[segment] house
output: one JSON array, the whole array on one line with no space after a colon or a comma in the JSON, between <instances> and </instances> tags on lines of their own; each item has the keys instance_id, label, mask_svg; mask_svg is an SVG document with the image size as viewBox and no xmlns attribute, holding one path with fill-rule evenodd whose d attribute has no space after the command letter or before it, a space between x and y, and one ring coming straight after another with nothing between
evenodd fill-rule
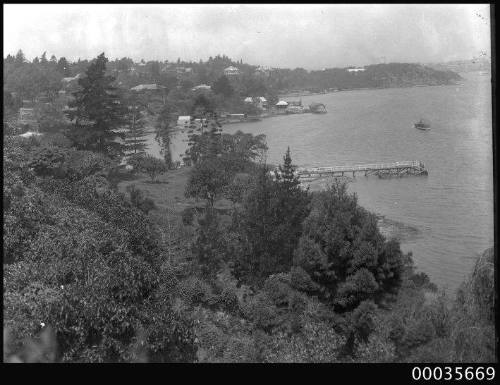
<instances>
[{"instance_id":1,"label":"house","mask_svg":"<svg viewBox=\"0 0 500 385\"><path fill-rule=\"evenodd\" d=\"M25 107L19 109L19 116L17 121L21 126L28 127L34 132L38 132L38 122L35 115L34 110L34 108L25 108Z\"/></svg>"},{"instance_id":2,"label":"house","mask_svg":"<svg viewBox=\"0 0 500 385\"><path fill-rule=\"evenodd\" d=\"M257 67L254 72L256 75L268 75L270 71L270 68L261 66Z\"/></svg>"},{"instance_id":3,"label":"house","mask_svg":"<svg viewBox=\"0 0 500 385\"><path fill-rule=\"evenodd\" d=\"M302 106L302 101L300 100L298 101L288 101L288 104L289 106L300 107Z\"/></svg>"},{"instance_id":4,"label":"house","mask_svg":"<svg viewBox=\"0 0 500 385\"><path fill-rule=\"evenodd\" d=\"M148 91L161 91L167 88L165 87L160 85L154 84L141 84L137 86L131 88L132 91L142 92L143 91L147 92Z\"/></svg>"},{"instance_id":5,"label":"house","mask_svg":"<svg viewBox=\"0 0 500 385\"><path fill-rule=\"evenodd\" d=\"M256 105L258 107L262 109L263 109L267 108L268 104L266 99L264 97L260 96L261 97L246 97L244 100L245 103L252 103Z\"/></svg>"},{"instance_id":6,"label":"house","mask_svg":"<svg viewBox=\"0 0 500 385\"><path fill-rule=\"evenodd\" d=\"M181 127L182 128L188 128L190 124L191 120L191 116L179 116L177 122L177 126Z\"/></svg>"},{"instance_id":7,"label":"house","mask_svg":"<svg viewBox=\"0 0 500 385\"><path fill-rule=\"evenodd\" d=\"M365 68L361 68L353 67L352 68L348 68L347 71L351 73L364 72L365 70Z\"/></svg>"},{"instance_id":8,"label":"house","mask_svg":"<svg viewBox=\"0 0 500 385\"><path fill-rule=\"evenodd\" d=\"M291 105L289 105L286 110L287 113L292 114L300 114L305 112L306 110L303 106Z\"/></svg>"},{"instance_id":9,"label":"house","mask_svg":"<svg viewBox=\"0 0 500 385\"><path fill-rule=\"evenodd\" d=\"M187 74L192 73L192 68L188 67L177 67L176 69L176 73L180 75L181 74Z\"/></svg>"},{"instance_id":10,"label":"house","mask_svg":"<svg viewBox=\"0 0 500 385\"><path fill-rule=\"evenodd\" d=\"M82 75L81 73L80 73L73 77L68 77L62 78L63 85L64 84L68 84L72 82L76 81L83 76Z\"/></svg>"},{"instance_id":11,"label":"house","mask_svg":"<svg viewBox=\"0 0 500 385\"><path fill-rule=\"evenodd\" d=\"M261 96L262 97L259 97L257 98L260 103L268 105L266 104L268 103L266 98Z\"/></svg>"},{"instance_id":12,"label":"house","mask_svg":"<svg viewBox=\"0 0 500 385\"><path fill-rule=\"evenodd\" d=\"M230 66L224 69L224 74L227 76L235 76L240 74L240 70L237 68L233 66Z\"/></svg>"},{"instance_id":13,"label":"house","mask_svg":"<svg viewBox=\"0 0 500 385\"><path fill-rule=\"evenodd\" d=\"M288 107L288 103L285 101L279 101L275 106L278 113L280 113L285 114Z\"/></svg>"},{"instance_id":14,"label":"house","mask_svg":"<svg viewBox=\"0 0 500 385\"><path fill-rule=\"evenodd\" d=\"M192 91L205 90L211 90L211 86L205 84L201 84L192 88Z\"/></svg>"},{"instance_id":15,"label":"house","mask_svg":"<svg viewBox=\"0 0 500 385\"><path fill-rule=\"evenodd\" d=\"M19 111L19 121L22 123L26 123L31 122L36 120L34 114L34 109L32 108L20 108Z\"/></svg>"},{"instance_id":16,"label":"house","mask_svg":"<svg viewBox=\"0 0 500 385\"><path fill-rule=\"evenodd\" d=\"M35 131L28 131L22 134L18 135L19 137L28 138L34 136L40 136L44 134L40 133L39 133Z\"/></svg>"},{"instance_id":17,"label":"house","mask_svg":"<svg viewBox=\"0 0 500 385\"><path fill-rule=\"evenodd\" d=\"M76 91L78 87L78 81L83 75L80 73L73 77L66 77L61 80L62 84L62 90L69 91Z\"/></svg>"}]
</instances>

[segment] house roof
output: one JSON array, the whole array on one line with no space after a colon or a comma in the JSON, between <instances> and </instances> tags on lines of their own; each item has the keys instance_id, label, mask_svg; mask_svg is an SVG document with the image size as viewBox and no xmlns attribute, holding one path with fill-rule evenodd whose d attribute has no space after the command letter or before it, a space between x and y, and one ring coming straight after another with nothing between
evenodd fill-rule
<instances>
[{"instance_id":1,"label":"house roof","mask_svg":"<svg viewBox=\"0 0 500 385\"><path fill-rule=\"evenodd\" d=\"M75 76L73 77L68 77L62 78L62 81L65 82L70 82L78 79L82 77L82 74L80 73Z\"/></svg>"},{"instance_id":2,"label":"house roof","mask_svg":"<svg viewBox=\"0 0 500 385\"><path fill-rule=\"evenodd\" d=\"M224 69L226 70L223 71L239 71L239 69L238 68L233 66L230 66Z\"/></svg>"},{"instance_id":3,"label":"house roof","mask_svg":"<svg viewBox=\"0 0 500 385\"><path fill-rule=\"evenodd\" d=\"M205 84L201 84L199 85L194 87L193 90L202 89L211 89L211 86Z\"/></svg>"},{"instance_id":4,"label":"house roof","mask_svg":"<svg viewBox=\"0 0 500 385\"><path fill-rule=\"evenodd\" d=\"M288 106L288 103L284 101L278 101L280 102L276 103L276 106Z\"/></svg>"},{"instance_id":5,"label":"house roof","mask_svg":"<svg viewBox=\"0 0 500 385\"><path fill-rule=\"evenodd\" d=\"M167 87L156 85L158 84L141 84L137 86L131 88L131 90L135 91L150 90L157 90L166 88Z\"/></svg>"},{"instance_id":6,"label":"house roof","mask_svg":"<svg viewBox=\"0 0 500 385\"><path fill-rule=\"evenodd\" d=\"M26 138L33 136L39 136L43 134L40 133L31 131L27 131L26 133L19 135L18 136Z\"/></svg>"}]
</instances>

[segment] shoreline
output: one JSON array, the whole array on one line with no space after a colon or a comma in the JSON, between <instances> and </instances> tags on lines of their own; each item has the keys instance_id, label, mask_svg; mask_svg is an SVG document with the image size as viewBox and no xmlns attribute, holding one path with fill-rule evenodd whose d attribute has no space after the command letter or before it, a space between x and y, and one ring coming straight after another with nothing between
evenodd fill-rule
<instances>
[{"instance_id":1,"label":"shoreline","mask_svg":"<svg viewBox=\"0 0 500 385\"><path fill-rule=\"evenodd\" d=\"M301 91L279 94L277 96L281 98L302 97L318 95L325 95L337 93L342 92L354 91L371 90L396 89L401 88L428 87L443 86L449 86L460 85L463 83L456 82L458 83L440 84L420 84L404 86L386 87L369 87L355 88L343 89L334 91L320 92L315 92Z\"/></svg>"}]
</instances>

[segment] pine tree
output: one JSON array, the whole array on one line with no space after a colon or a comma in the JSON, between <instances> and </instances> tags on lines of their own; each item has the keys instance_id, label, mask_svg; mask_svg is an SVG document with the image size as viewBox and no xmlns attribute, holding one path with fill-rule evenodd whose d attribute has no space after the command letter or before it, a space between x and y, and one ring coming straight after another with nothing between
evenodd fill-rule
<instances>
[{"instance_id":1,"label":"pine tree","mask_svg":"<svg viewBox=\"0 0 500 385\"><path fill-rule=\"evenodd\" d=\"M67 77L71 76L70 67L69 69L69 64L65 57L61 57L58 62L57 65L57 70L63 75Z\"/></svg>"},{"instance_id":2,"label":"pine tree","mask_svg":"<svg viewBox=\"0 0 500 385\"><path fill-rule=\"evenodd\" d=\"M26 59L24 54L22 50L19 50L16 55L15 58L15 63L18 65L20 65L26 62Z\"/></svg>"},{"instance_id":3,"label":"pine tree","mask_svg":"<svg viewBox=\"0 0 500 385\"><path fill-rule=\"evenodd\" d=\"M164 157L166 163L170 166L173 160L172 155L170 151L170 139L171 131L172 127L177 120L178 113L175 107L168 103L163 106L163 107L157 117L155 125L156 133L155 139L161 147L161 151Z\"/></svg>"},{"instance_id":4,"label":"pine tree","mask_svg":"<svg viewBox=\"0 0 500 385\"><path fill-rule=\"evenodd\" d=\"M195 164L204 158L217 157L222 155L221 125L218 118L213 101L202 94L197 96L192 107L192 117L189 129L193 131L189 137L188 148L184 161L190 164ZM195 118L200 119L201 123L200 129L196 126Z\"/></svg>"},{"instance_id":5,"label":"pine tree","mask_svg":"<svg viewBox=\"0 0 500 385\"><path fill-rule=\"evenodd\" d=\"M115 88L112 84L115 79L105 74L106 64L108 60L102 52L89 66L86 72L86 77L81 78L77 81L81 89L73 93L75 100L69 103L69 107L74 108L67 113L70 119L75 119L75 124L73 129L69 134L75 142L79 148L105 153L113 157L123 154L121 143L115 140L119 138L124 138L124 134L115 131L123 126L125 111Z\"/></svg>"},{"instance_id":6,"label":"pine tree","mask_svg":"<svg viewBox=\"0 0 500 385\"><path fill-rule=\"evenodd\" d=\"M279 172L275 172L277 188L277 199L275 208L276 212L276 217L280 218L280 223L277 224L280 229L280 240L281 246L276 255L278 268L283 271L288 271L292 265L293 257L293 253L297 245L300 236L302 232L302 222L309 213L308 207L310 199L308 190L302 190L296 171L296 167L292 163L289 146L283 159L283 165L279 165Z\"/></svg>"},{"instance_id":7,"label":"pine tree","mask_svg":"<svg viewBox=\"0 0 500 385\"><path fill-rule=\"evenodd\" d=\"M41 56L40 63L45 65L46 63L47 65L48 61L46 57L46 50Z\"/></svg>"},{"instance_id":8,"label":"pine tree","mask_svg":"<svg viewBox=\"0 0 500 385\"><path fill-rule=\"evenodd\" d=\"M243 249L250 253L240 261L239 268L259 281L274 273L289 271L292 265L294 252L302 232L302 223L309 212L310 197L308 191L301 188L288 148L284 158L284 164L279 167L279 172L275 172L275 180L271 178L266 167L259 171L254 186L243 201L243 209L239 217L239 231L244 243Z\"/></svg>"},{"instance_id":9,"label":"pine tree","mask_svg":"<svg viewBox=\"0 0 500 385\"><path fill-rule=\"evenodd\" d=\"M272 212L274 184L269 174L267 166L264 165L258 169L252 187L243 200L242 209L233 218L233 226L236 230L239 239L241 240L240 253L235 253L236 258L235 263L235 271L236 275L250 282L256 282L263 281L267 276L273 272L272 254L273 254L272 234L273 224Z\"/></svg>"},{"instance_id":10,"label":"pine tree","mask_svg":"<svg viewBox=\"0 0 500 385\"><path fill-rule=\"evenodd\" d=\"M126 122L125 151L129 154L144 154L147 140L145 137L147 134L145 131L147 107L145 102L139 96L132 94L126 101L127 112L126 117Z\"/></svg>"}]
</instances>

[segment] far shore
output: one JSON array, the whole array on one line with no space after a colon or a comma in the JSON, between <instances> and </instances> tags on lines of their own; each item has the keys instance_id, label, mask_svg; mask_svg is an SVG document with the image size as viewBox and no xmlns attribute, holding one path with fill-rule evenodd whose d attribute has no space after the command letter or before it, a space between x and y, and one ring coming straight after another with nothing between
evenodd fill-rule
<instances>
[{"instance_id":1,"label":"far shore","mask_svg":"<svg viewBox=\"0 0 500 385\"><path fill-rule=\"evenodd\" d=\"M397 88L406 88L421 87L442 86L455 85L459 85L462 83L456 82L457 83L443 84L419 84L403 86L395 87L366 87L358 88L342 89L330 91L315 92L305 91L301 91L278 94L278 98L282 98L301 97L319 95L324 95L336 93L341 92L351 91L372 90L392 89Z\"/></svg>"}]
</instances>

